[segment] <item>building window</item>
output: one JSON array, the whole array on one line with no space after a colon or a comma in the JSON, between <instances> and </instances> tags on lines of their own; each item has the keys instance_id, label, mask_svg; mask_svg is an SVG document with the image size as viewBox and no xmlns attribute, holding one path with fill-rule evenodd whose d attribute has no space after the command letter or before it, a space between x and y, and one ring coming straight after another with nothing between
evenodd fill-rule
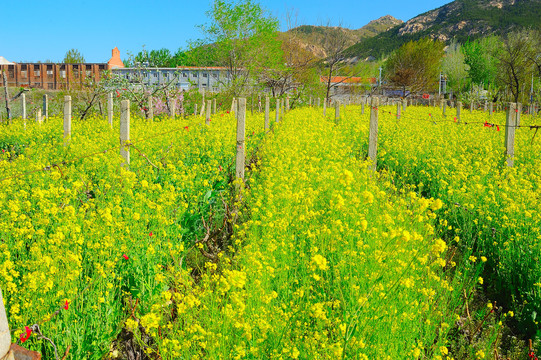
<instances>
[{"instance_id":1,"label":"building window","mask_svg":"<svg viewBox=\"0 0 541 360\"><path fill-rule=\"evenodd\" d=\"M205 72L203 75L204 78L207 78L208 76L207 72L206 74Z\"/></svg>"},{"instance_id":2,"label":"building window","mask_svg":"<svg viewBox=\"0 0 541 360\"><path fill-rule=\"evenodd\" d=\"M37 83L34 83L34 87L40 87L40 83L39 82L35 82Z\"/></svg>"},{"instance_id":3,"label":"building window","mask_svg":"<svg viewBox=\"0 0 541 360\"><path fill-rule=\"evenodd\" d=\"M34 77L39 77L40 75L40 70L34 70Z\"/></svg>"},{"instance_id":4,"label":"building window","mask_svg":"<svg viewBox=\"0 0 541 360\"><path fill-rule=\"evenodd\" d=\"M52 83L48 83L48 89L54 89L54 84Z\"/></svg>"},{"instance_id":5,"label":"building window","mask_svg":"<svg viewBox=\"0 0 541 360\"><path fill-rule=\"evenodd\" d=\"M158 77L158 73L154 72L156 73L153 73L154 78L157 78Z\"/></svg>"},{"instance_id":6,"label":"building window","mask_svg":"<svg viewBox=\"0 0 541 360\"><path fill-rule=\"evenodd\" d=\"M193 72L195 73L192 73L192 77L195 78L197 78L197 73Z\"/></svg>"},{"instance_id":7,"label":"building window","mask_svg":"<svg viewBox=\"0 0 541 360\"><path fill-rule=\"evenodd\" d=\"M184 72L182 74L183 78L187 78L188 76L188 74Z\"/></svg>"},{"instance_id":8,"label":"building window","mask_svg":"<svg viewBox=\"0 0 541 360\"><path fill-rule=\"evenodd\" d=\"M26 70L22 70L21 72L21 76L22 78L26 78L27 76L27 72Z\"/></svg>"},{"instance_id":9,"label":"building window","mask_svg":"<svg viewBox=\"0 0 541 360\"><path fill-rule=\"evenodd\" d=\"M218 74L217 73L213 73L212 76L215 80L216 79L218 78Z\"/></svg>"},{"instance_id":10,"label":"building window","mask_svg":"<svg viewBox=\"0 0 541 360\"><path fill-rule=\"evenodd\" d=\"M10 70L9 68L8 73L9 78L14 78L14 72L11 68Z\"/></svg>"},{"instance_id":11,"label":"building window","mask_svg":"<svg viewBox=\"0 0 541 360\"><path fill-rule=\"evenodd\" d=\"M50 71L48 68L47 72L47 76L50 78L54 77L53 76L53 72L52 68Z\"/></svg>"},{"instance_id":12,"label":"building window","mask_svg":"<svg viewBox=\"0 0 541 360\"><path fill-rule=\"evenodd\" d=\"M66 70L60 70L60 74L61 78L64 78L65 80L66 76Z\"/></svg>"}]
</instances>

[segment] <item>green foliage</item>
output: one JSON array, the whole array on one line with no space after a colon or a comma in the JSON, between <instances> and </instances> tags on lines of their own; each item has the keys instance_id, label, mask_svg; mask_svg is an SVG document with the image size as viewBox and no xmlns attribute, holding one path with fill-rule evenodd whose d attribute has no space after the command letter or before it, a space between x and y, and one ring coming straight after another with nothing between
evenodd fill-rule
<instances>
[{"instance_id":1,"label":"green foliage","mask_svg":"<svg viewBox=\"0 0 541 360\"><path fill-rule=\"evenodd\" d=\"M401 47L389 57L385 65L385 73L387 78L396 86L414 91L427 90L433 89L436 85L440 69L440 65L442 60L444 44L438 40L434 41L428 38L425 38L417 41L411 41Z\"/></svg>"},{"instance_id":2,"label":"green foliage","mask_svg":"<svg viewBox=\"0 0 541 360\"><path fill-rule=\"evenodd\" d=\"M498 69L498 59L495 57L501 45L499 38L492 36L486 38L473 41L467 41L462 48L464 55L464 62L469 66L468 75L472 82L476 84L490 84L494 83Z\"/></svg>"},{"instance_id":3,"label":"green foliage","mask_svg":"<svg viewBox=\"0 0 541 360\"><path fill-rule=\"evenodd\" d=\"M71 50L67 51L63 60L63 64L64 63L72 64L85 63L85 60L82 54L76 49L69 49Z\"/></svg>"},{"instance_id":4,"label":"green foliage","mask_svg":"<svg viewBox=\"0 0 541 360\"><path fill-rule=\"evenodd\" d=\"M280 51L280 44L277 40L278 21L267 13L260 5L249 0L238 2L228 2L221 0L215 0L207 14L210 20L210 24L200 26L205 38L192 43L191 49L212 49L211 53L217 65L227 67L230 74L230 85L235 95L242 94L249 82L249 78L266 68L275 66L281 57ZM194 54L196 59L201 59L208 62L209 57L206 51L200 51Z\"/></svg>"}]
</instances>

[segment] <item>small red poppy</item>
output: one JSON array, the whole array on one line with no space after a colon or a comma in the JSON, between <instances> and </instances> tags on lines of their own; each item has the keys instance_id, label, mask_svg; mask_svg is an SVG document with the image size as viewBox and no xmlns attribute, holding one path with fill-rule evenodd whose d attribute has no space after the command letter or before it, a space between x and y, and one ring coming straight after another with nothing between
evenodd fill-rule
<instances>
[{"instance_id":1,"label":"small red poppy","mask_svg":"<svg viewBox=\"0 0 541 360\"><path fill-rule=\"evenodd\" d=\"M69 303L66 299L64 306L63 305L63 309L68 310L69 308Z\"/></svg>"},{"instance_id":2,"label":"small red poppy","mask_svg":"<svg viewBox=\"0 0 541 360\"><path fill-rule=\"evenodd\" d=\"M149 235L151 237L154 235L153 232L150 232Z\"/></svg>"},{"instance_id":3,"label":"small red poppy","mask_svg":"<svg viewBox=\"0 0 541 360\"><path fill-rule=\"evenodd\" d=\"M223 171L223 169L221 165L219 167L219 171Z\"/></svg>"},{"instance_id":4,"label":"small red poppy","mask_svg":"<svg viewBox=\"0 0 541 360\"><path fill-rule=\"evenodd\" d=\"M187 126L184 127L185 130L189 131L189 127Z\"/></svg>"},{"instance_id":5,"label":"small red poppy","mask_svg":"<svg viewBox=\"0 0 541 360\"><path fill-rule=\"evenodd\" d=\"M122 255L125 260L128 260L129 259L128 255L124 254Z\"/></svg>"},{"instance_id":6,"label":"small red poppy","mask_svg":"<svg viewBox=\"0 0 541 360\"><path fill-rule=\"evenodd\" d=\"M497 131L500 131L500 129L498 125L495 127L497 127Z\"/></svg>"}]
</instances>

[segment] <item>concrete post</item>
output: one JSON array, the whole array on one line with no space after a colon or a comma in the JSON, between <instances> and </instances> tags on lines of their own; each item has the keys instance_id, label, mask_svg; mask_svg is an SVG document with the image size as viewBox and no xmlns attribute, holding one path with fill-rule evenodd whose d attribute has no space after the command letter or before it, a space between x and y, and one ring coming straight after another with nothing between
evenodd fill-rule
<instances>
[{"instance_id":1,"label":"concrete post","mask_svg":"<svg viewBox=\"0 0 541 360\"><path fill-rule=\"evenodd\" d=\"M122 100L121 103L120 131L120 145L122 146L120 149L120 154L124 159L125 161L123 165L130 165L130 151L129 147L123 145L129 144L130 134L130 104L129 100Z\"/></svg>"}]
</instances>

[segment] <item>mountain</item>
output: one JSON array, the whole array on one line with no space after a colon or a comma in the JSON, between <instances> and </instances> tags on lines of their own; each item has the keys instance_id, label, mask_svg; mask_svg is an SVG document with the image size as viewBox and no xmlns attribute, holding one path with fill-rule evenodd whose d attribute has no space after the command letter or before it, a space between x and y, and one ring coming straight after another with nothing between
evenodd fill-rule
<instances>
[{"instance_id":1,"label":"mountain","mask_svg":"<svg viewBox=\"0 0 541 360\"><path fill-rule=\"evenodd\" d=\"M345 51L350 58L363 59L372 56L377 58L397 48L401 45L411 40L417 40L424 37L436 38L446 42L455 39L460 42L493 34L502 35L513 30L523 28L541 28L541 0L456 0L443 6L419 15L406 22L392 28L373 37L362 39Z\"/></svg>"},{"instance_id":2,"label":"mountain","mask_svg":"<svg viewBox=\"0 0 541 360\"><path fill-rule=\"evenodd\" d=\"M344 37L346 41L347 46L353 46L361 41L375 36L399 25L403 24L403 21L397 19L389 15L386 15L370 22L366 25L358 29L349 29L341 27L302 25L287 31L284 35L295 37L301 47L309 51L319 58L325 58L327 54L322 46L325 38L330 32L338 31L344 33Z\"/></svg>"}]
</instances>

